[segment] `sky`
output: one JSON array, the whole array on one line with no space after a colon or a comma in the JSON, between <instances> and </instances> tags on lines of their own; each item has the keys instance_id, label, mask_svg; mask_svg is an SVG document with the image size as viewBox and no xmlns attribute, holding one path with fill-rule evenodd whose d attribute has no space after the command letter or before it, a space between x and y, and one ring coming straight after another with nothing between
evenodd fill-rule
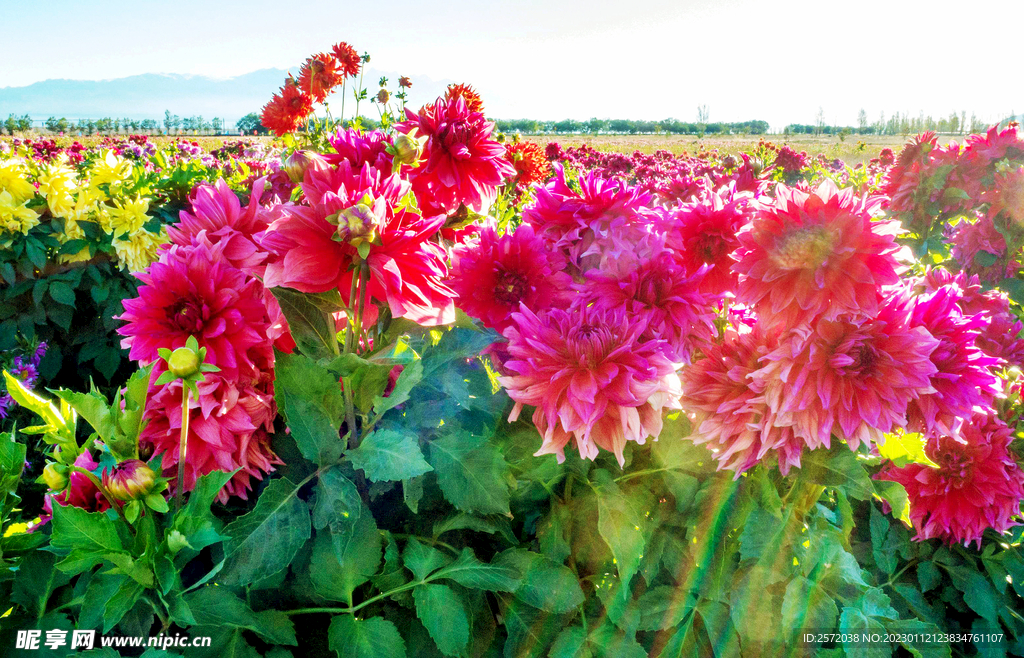
<instances>
[{"instance_id":1,"label":"sky","mask_svg":"<svg viewBox=\"0 0 1024 658\"><path fill-rule=\"evenodd\" d=\"M373 68L471 83L482 93L489 116L497 118L574 119L605 118L696 120L698 105L707 105L712 121L768 120L772 126L814 122L820 107L828 124L855 125L860 108L875 122L881 112L947 116L954 111L975 112L980 120L996 120L1024 110L1024 56L1015 37L1024 17L1022 0L977 0L945 6L943 1L870 0L839 2L824 0L537 0L501 1L472 0L361 2L309 0L299 3L265 0L179 0L173 3L144 0L0 0L0 16L18 15L20 28L6 30L0 45L0 87L21 86L47 79L109 79L144 73L179 73L229 77L264 68L293 68L311 54L342 40L371 55Z\"/></svg>"}]
</instances>

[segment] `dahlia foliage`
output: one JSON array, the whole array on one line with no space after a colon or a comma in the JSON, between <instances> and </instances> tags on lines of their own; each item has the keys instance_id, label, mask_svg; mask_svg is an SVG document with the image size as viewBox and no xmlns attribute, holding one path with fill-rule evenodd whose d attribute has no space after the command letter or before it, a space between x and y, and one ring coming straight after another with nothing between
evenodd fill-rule
<instances>
[{"instance_id":1,"label":"dahlia foliage","mask_svg":"<svg viewBox=\"0 0 1024 658\"><path fill-rule=\"evenodd\" d=\"M748 155L613 154L498 135L473 87L456 85L418 110L394 107L382 79L380 131L312 111L360 75L368 59L343 43L308 60L263 110L264 125L287 137L282 162L240 194L223 182L197 185L118 318L123 347L141 370L113 398L55 390L56 401L30 389L43 352L5 376L7 399L40 414L46 495L32 530L49 520L58 569L77 575L107 565L62 598L58 611L101 596L117 602L78 617L80 624L146 623L212 628L234 612L215 650L258 654L248 642L364 656L447 655L512 655L783 655L803 628L1003 633L1021 645L1021 511L1024 477L1014 440L1022 435L1024 144L1013 125L946 146L930 133L856 168L763 141ZM328 627L296 635L293 618L332 614ZM26 463L5 441L0 441L0 465ZM17 615L44 615L24 598L14 585ZM139 213L126 203L110 220L128 226ZM61 183L55 172L45 194L58 206ZM899 639L919 656L930 647ZM83 442L79 418L95 429ZM7 223L25 222L20 204Z\"/></svg>"}]
</instances>

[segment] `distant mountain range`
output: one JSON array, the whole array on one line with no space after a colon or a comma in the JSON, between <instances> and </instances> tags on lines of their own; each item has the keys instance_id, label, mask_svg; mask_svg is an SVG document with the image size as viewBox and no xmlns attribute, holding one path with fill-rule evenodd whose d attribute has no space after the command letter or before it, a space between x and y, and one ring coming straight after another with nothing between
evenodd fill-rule
<instances>
[{"instance_id":1,"label":"distant mountain range","mask_svg":"<svg viewBox=\"0 0 1024 658\"><path fill-rule=\"evenodd\" d=\"M208 120L217 117L223 118L230 127L242 116L260 109L281 86L288 72L283 69L263 69L231 78L215 78L197 75L165 74L145 74L110 80L83 80L51 79L25 86L0 88L0 119L10 114L20 115L29 114L36 122L54 116L73 120L102 118L163 119L165 110L180 116L202 116ZM414 77L409 102L414 108L442 94L451 81ZM387 76L392 94L397 91L398 74L367 69L362 83L372 97L377 93L380 76ZM359 110L367 116L377 115L369 102L364 102ZM346 114L353 112L351 95L346 101ZM332 108L340 104L340 96L331 100ZM299 66L290 69L297 75Z\"/></svg>"}]
</instances>

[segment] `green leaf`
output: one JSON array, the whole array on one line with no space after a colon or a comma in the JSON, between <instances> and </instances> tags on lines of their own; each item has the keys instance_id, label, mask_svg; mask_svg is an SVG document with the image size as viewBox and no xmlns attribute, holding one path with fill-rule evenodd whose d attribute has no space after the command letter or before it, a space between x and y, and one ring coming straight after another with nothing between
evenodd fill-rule
<instances>
[{"instance_id":1,"label":"green leaf","mask_svg":"<svg viewBox=\"0 0 1024 658\"><path fill-rule=\"evenodd\" d=\"M900 428L893 432L885 435L884 444L876 444L881 458L893 461L897 466L902 467L912 463L920 464L934 468L938 467L925 453L925 448L927 441L923 434L906 432Z\"/></svg>"},{"instance_id":2,"label":"green leaf","mask_svg":"<svg viewBox=\"0 0 1024 658\"><path fill-rule=\"evenodd\" d=\"M552 646L549 654L550 658L584 658L589 654L586 650L587 634L585 630L578 626L572 626L562 631L556 638Z\"/></svg>"},{"instance_id":3,"label":"green leaf","mask_svg":"<svg viewBox=\"0 0 1024 658\"><path fill-rule=\"evenodd\" d=\"M979 572L968 567L958 566L948 569L949 576L955 587L963 593L964 600L982 619L995 620L998 613L997 601L1001 600L988 579Z\"/></svg>"},{"instance_id":4,"label":"green leaf","mask_svg":"<svg viewBox=\"0 0 1024 658\"><path fill-rule=\"evenodd\" d=\"M248 513L237 518L225 527L223 533L230 538L225 548L226 564L221 580L224 584L237 585L250 583L261 576L274 573L290 564L295 555L310 536L310 517L308 508L297 496L298 491L295 484L283 478L271 481L261 494L254 509Z\"/></svg>"},{"instance_id":5,"label":"green leaf","mask_svg":"<svg viewBox=\"0 0 1024 658\"><path fill-rule=\"evenodd\" d=\"M344 400L339 382L332 373L305 356L278 353L275 368L275 396L298 447L303 456L321 466L333 464L339 461L344 445L338 436L344 411Z\"/></svg>"},{"instance_id":6,"label":"green leaf","mask_svg":"<svg viewBox=\"0 0 1024 658\"><path fill-rule=\"evenodd\" d=\"M774 536L782 524L782 520L760 507L755 507L745 521L739 540L740 546L739 552L742 560L760 558L766 546L770 544Z\"/></svg>"},{"instance_id":7,"label":"green leaf","mask_svg":"<svg viewBox=\"0 0 1024 658\"><path fill-rule=\"evenodd\" d=\"M374 412L379 415L395 407L408 401L412 390L423 378L423 363L418 359L404 366L404 367L396 382L395 386L388 397L376 396L373 401Z\"/></svg>"},{"instance_id":8,"label":"green leaf","mask_svg":"<svg viewBox=\"0 0 1024 658\"><path fill-rule=\"evenodd\" d=\"M859 609L847 606L843 609L840 619L839 632L850 636L852 640L843 644L847 657L852 658L887 658L893 654L890 645L886 643L865 643L852 639L868 634L879 634L884 636L885 630L884 626L876 620L865 616Z\"/></svg>"},{"instance_id":9,"label":"green leaf","mask_svg":"<svg viewBox=\"0 0 1024 658\"><path fill-rule=\"evenodd\" d=\"M339 562L331 535L326 532L317 532L314 541L309 566L309 573L315 592L325 598L337 601L348 602L353 590L360 584L365 581L367 577L354 571L353 565Z\"/></svg>"},{"instance_id":10,"label":"green leaf","mask_svg":"<svg viewBox=\"0 0 1024 658\"><path fill-rule=\"evenodd\" d=\"M522 578L519 585L514 592L515 596L532 607L551 612L564 613L574 609L583 602L584 596L576 575L567 567L558 564L543 555L522 549L509 549L500 554L491 563L495 565L508 566L522 574Z\"/></svg>"},{"instance_id":11,"label":"green leaf","mask_svg":"<svg viewBox=\"0 0 1024 658\"><path fill-rule=\"evenodd\" d=\"M328 631L329 647L338 653L339 658L403 658L407 655L404 641L393 623L381 617L375 617L367 619L356 619L353 615L342 614L333 616Z\"/></svg>"},{"instance_id":12,"label":"green leaf","mask_svg":"<svg viewBox=\"0 0 1024 658\"><path fill-rule=\"evenodd\" d=\"M506 462L496 447L488 443L487 438L474 435L464 431L455 431L431 442L428 461L436 472L438 484L447 500L460 510L479 512L485 514L495 513L508 514L510 497L505 474L508 469Z\"/></svg>"},{"instance_id":13,"label":"green leaf","mask_svg":"<svg viewBox=\"0 0 1024 658\"><path fill-rule=\"evenodd\" d=\"M100 394L94 391L90 393L80 393L68 390L61 389L53 392L56 396L69 404L80 416L86 420L103 441L109 441L115 430L115 421L106 399Z\"/></svg>"},{"instance_id":14,"label":"green leaf","mask_svg":"<svg viewBox=\"0 0 1024 658\"><path fill-rule=\"evenodd\" d=\"M933 562L925 561L917 565L917 575L921 591L926 592L938 586L941 580L941 574Z\"/></svg>"},{"instance_id":15,"label":"green leaf","mask_svg":"<svg viewBox=\"0 0 1024 658\"><path fill-rule=\"evenodd\" d=\"M131 579L125 579L104 606L103 617L103 634L107 633L119 623L132 608L144 592L144 587L136 581Z\"/></svg>"},{"instance_id":16,"label":"green leaf","mask_svg":"<svg viewBox=\"0 0 1024 658\"><path fill-rule=\"evenodd\" d=\"M418 514L418 509L419 503L422 498L424 490L423 488L424 480L423 475L402 481L403 499L406 505L414 514Z\"/></svg>"},{"instance_id":17,"label":"green leaf","mask_svg":"<svg viewBox=\"0 0 1024 658\"><path fill-rule=\"evenodd\" d=\"M368 479L374 482L404 480L423 474L434 469L425 460L418 444L417 436L392 430L379 429L363 439L358 448L347 452L346 457L351 460L355 467L364 471Z\"/></svg>"},{"instance_id":18,"label":"green leaf","mask_svg":"<svg viewBox=\"0 0 1024 658\"><path fill-rule=\"evenodd\" d=\"M317 489L317 500L314 510L314 523L319 530L329 528L335 559L341 568L336 577L346 601L351 591L375 574L381 558L382 548L381 536L371 512L366 506L354 484L343 475L340 467L335 466L323 473Z\"/></svg>"},{"instance_id":19,"label":"green leaf","mask_svg":"<svg viewBox=\"0 0 1024 658\"><path fill-rule=\"evenodd\" d=\"M408 541L402 554L403 562L408 569L412 571L417 580L423 581L429 574L450 563L451 559L439 550L417 539L413 538Z\"/></svg>"},{"instance_id":20,"label":"green leaf","mask_svg":"<svg viewBox=\"0 0 1024 658\"><path fill-rule=\"evenodd\" d=\"M50 283L48 290L50 297L57 302L68 306L75 307L75 292L68 284L62 281L56 280Z\"/></svg>"},{"instance_id":21,"label":"green leaf","mask_svg":"<svg viewBox=\"0 0 1024 658\"><path fill-rule=\"evenodd\" d=\"M888 550L887 541L889 533L889 522L878 510L875 505L871 505L869 526L872 548L872 554L876 564L885 574L891 575L895 570L898 564L898 557L895 551Z\"/></svg>"},{"instance_id":22,"label":"green leaf","mask_svg":"<svg viewBox=\"0 0 1024 658\"><path fill-rule=\"evenodd\" d=\"M546 655L547 648L571 619L570 615L555 614L537 609L517 599L511 599L502 609L507 636L503 654L505 658L538 658Z\"/></svg>"},{"instance_id":23,"label":"green leaf","mask_svg":"<svg viewBox=\"0 0 1024 658\"><path fill-rule=\"evenodd\" d=\"M486 564L476 558L472 550L468 547L463 549L455 562L444 568L436 574L434 578L448 578L465 587L490 591L514 592L519 586L521 582L521 574L511 565L504 565Z\"/></svg>"},{"instance_id":24,"label":"green leaf","mask_svg":"<svg viewBox=\"0 0 1024 658\"><path fill-rule=\"evenodd\" d=\"M596 484L598 511L598 531L611 550L615 559L620 579L625 586L629 585L632 577L638 570L648 538L647 522L642 512L634 506L635 501L623 494L607 471L600 469L593 474Z\"/></svg>"},{"instance_id":25,"label":"green leaf","mask_svg":"<svg viewBox=\"0 0 1024 658\"><path fill-rule=\"evenodd\" d=\"M153 570L150 565L143 561L134 559L132 556L126 553L113 553L104 555L105 559L116 566L105 573L112 574L122 574L127 576L134 580L146 588L153 588L155 580Z\"/></svg>"},{"instance_id":26,"label":"green leaf","mask_svg":"<svg viewBox=\"0 0 1024 658\"><path fill-rule=\"evenodd\" d=\"M185 601L194 615L197 625L225 627L250 630L258 634L269 643L293 646L297 645L294 624L288 616L277 610L254 612L245 602L229 589L224 587L207 586L185 595Z\"/></svg>"},{"instance_id":27,"label":"green leaf","mask_svg":"<svg viewBox=\"0 0 1024 658\"><path fill-rule=\"evenodd\" d=\"M870 500L875 490L872 482L862 463L857 459L856 454L844 444L839 443L830 450L816 450L807 452L801 459L801 467L794 473L806 482L831 487L843 487L847 495L858 500Z\"/></svg>"},{"instance_id":28,"label":"green leaf","mask_svg":"<svg viewBox=\"0 0 1024 658\"><path fill-rule=\"evenodd\" d=\"M112 519L104 513L86 511L77 507L54 504L53 509L53 531L51 543L54 547L79 550L92 553L112 553L123 552L124 548L117 531L117 525L121 520Z\"/></svg>"},{"instance_id":29,"label":"green leaf","mask_svg":"<svg viewBox=\"0 0 1024 658\"><path fill-rule=\"evenodd\" d=\"M671 628L679 624L687 614L692 612L696 604L696 600L692 593L681 587L662 585L647 590L639 599L637 605L640 612L640 620L639 629L648 631L663 630Z\"/></svg>"},{"instance_id":30,"label":"green leaf","mask_svg":"<svg viewBox=\"0 0 1024 658\"><path fill-rule=\"evenodd\" d=\"M14 580L11 602L20 604L31 615L37 619L43 616L47 607L47 602L56 589L68 583L72 577L54 568L56 558L53 554L42 551L32 551L20 561Z\"/></svg>"},{"instance_id":31,"label":"green leaf","mask_svg":"<svg viewBox=\"0 0 1024 658\"><path fill-rule=\"evenodd\" d=\"M839 611L835 603L825 590L816 583L799 575L787 585L782 604L782 627L787 634L797 633L802 628L826 629L830 630L834 627Z\"/></svg>"},{"instance_id":32,"label":"green leaf","mask_svg":"<svg viewBox=\"0 0 1024 658\"><path fill-rule=\"evenodd\" d=\"M909 515L909 498L905 489L902 484L895 482L880 480L876 480L873 482L875 489L876 495L890 504L893 517L899 520L909 526L911 523Z\"/></svg>"},{"instance_id":33,"label":"green leaf","mask_svg":"<svg viewBox=\"0 0 1024 658\"><path fill-rule=\"evenodd\" d=\"M942 630L933 624L916 619L897 619L885 623L886 630L890 633L903 637L902 646L908 650L916 658L949 658L951 654L951 644L944 642L928 642L924 636L941 634Z\"/></svg>"},{"instance_id":34,"label":"green leaf","mask_svg":"<svg viewBox=\"0 0 1024 658\"><path fill-rule=\"evenodd\" d=\"M416 587L413 592L416 614L442 653L447 656L457 656L467 644L469 639L469 621L463 604L459 596L447 586L438 584L424 584Z\"/></svg>"},{"instance_id":35,"label":"green leaf","mask_svg":"<svg viewBox=\"0 0 1024 658\"><path fill-rule=\"evenodd\" d=\"M302 293L288 288L276 287L270 289L280 306L288 322L291 334L301 352L314 359L329 358L339 354L334 321L330 314L344 309L339 292L335 290L319 293Z\"/></svg>"}]
</instances>

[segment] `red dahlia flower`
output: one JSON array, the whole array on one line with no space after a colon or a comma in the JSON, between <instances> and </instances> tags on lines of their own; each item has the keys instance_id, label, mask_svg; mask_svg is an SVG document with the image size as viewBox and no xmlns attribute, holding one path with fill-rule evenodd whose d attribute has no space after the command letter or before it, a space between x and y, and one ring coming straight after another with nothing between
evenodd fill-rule
<instances>
[{"instance_id":1,"label":"red dahlia flower","mask_svg":"<svg viewBox=\"0 0 1024 658\"><path fill-rule=\"evenodd\" d=\"M728 193L714 192L690 203L680 205L669 215L672 221L668 230L668 245L673 248L688 271L694 272L706 266L707 270L700 282L701 291L716 294L737 291L738 276L731 267L736 262L732 254L740 244L736 234L749 221L752 214L749 198Z\"/></svg>"},{"instance_id":2,"label":"red dahlia flower","mask_svg":"<svg viewBox=\"0 0 1024 658\"><path fill-rule=\"evenodd\" d=\"M551 167L544 153L539 144L527 141L521 141L508 144L505 156L516 170L515 179L517 187L526 188L534 184L545 181L551 174Z\"/></svg>"},{"instance_id":3,"label":"red dahlia flower","mask_svg":"<svg viewBox=\"0 0 1024 658\"><path fill-rule=\"evenodd\" d=\"M138 290L138 297L123 301L125 312L117 318L127 323L117 330L123 336L122 347L130 348L129 357L144 364L157 361L159 348L175 349L184 346L190 336L194 336L201 346L208 348L207 362L221 368L221 376L234 381L257 381L272 369L274 360L268 329L270 324L259 281L246 275L222 258L223 245L211 246L204 242L185 246L173 245L145 272L135 275L143 283ZM164 363L160 361L155 371L162 372Z\"/></svg>"},{"instance_id":4,"label":"red dahlia flower","mask_svg":"<svg viewBox=\"0 0 1024 658\"><path fill-rule=\"evenodd\" d=\"M548 250L544 241L536 237L530 225L521 225L513 232L498 236L493 223L488 223L481 230L478 238L458 245L452 251L452 268L449 283L458 296L458 306L467 313L500 332L512 324L511 314L518 311L521 303L534 312L539 312L547 308L568 306L572 293L572 279L562 271L565 266L564 259Z\"/></svg>"},{"instance_id":5,"label":"red dahlia flower","mask_svg":"<svg viewBox=\"0 0 1024 658\"><path fill-rule=\"evenodd\" d=\"M641 337L663 339L665 355L675 363L689 363L693 350L710 342L717 333L714 322L716 316L712 306L718 296L700 293L700 284L706 269L688 272L675 260L673 253L654 240L646 240L644 246L651 246L645 253L624 254L605 263L602 268L589 270L584 273L585 280L575 286L580 296L576 299L579 305L590 305L610 312L616 309L624 309L634 323L646 325Z\"/></svg>"},{"instance_id":6,"label":"red dahlia flower","mask_svg":"<svg viewBox=\"0 0 1024 658\"><path fill-rule=\"evenodd\" d=\"M498 187L517 172L505 158L505 147L491 138L494 127L480 112L471 110L461 97L425 105L417 115L407 109L408 120L395 125L396 131L407 134L415 129L419 138L426 138L420 166L411 173L411 180L423 213L428 216L454 213L462 203L475 212L485 212L496 198Z\"/></svg>"},{"instance_id":7,"label":"red dahlia flower","mask_svg":"<svg viewBox=\"0 0 1024 658\"><path fill-rule=\"evenodd\" d=\"M304 63L300 73L299 86L302 91L307 94L316 102L323 102L333 90L344 82L345 74L337 59L330 55L321 53L311 57Z\"/></svg>"},{"instance_id":8,"label":"red dahlia flower","mask_svg":"<svg viewBox=\"0 0 1024 658\"><path fill-rule=\"evenodd\" d=\"M983 353L975 344L975 339L988 323L980 315L964 316L958 305L963 295L958 286L946 285L933 292L915 297L912 306L911 326L923 326L939 342L929 358L938 370L930 379L935 392L919 396L908 408L910 429L929 436L937 434L959 436L960 424L971 417L973 410L990 411L994 397L1001 394L1000 382L990 368L998 365L998 360Z\"/></svg>"},{"instance_id":9,"label":"red dahlia flower","mask_svg":"<svg viewBox=\"0 0 1024 658\"><path fill-rule=\"evenodd\" d=\"M999 418L978 413L963 424L964 442L945 435L929 439L925 449L927 456L938 465L938 469L919 464L910 464L902 468L891 465L878 474L877 478L898 482L907 490L910 506L910 518L917 531L916 541L938 538L948 543L976 544L979 548L984 531L989 528L1000 534L1016 524L1021 512L1020 503L1024 496L1024 475L1008 448L1013 438L1013 432Z\"/></svg>"},{"instance_id":10,"label":"red dahlia flower","mask_svg":"<svg viewBox=\"0 0 1024 658\"><path fill-rule=\"evenodd\" d=\"M763 367L751 375L764 387L766 402L776 416L775 425L788 427L811 448L828 447L833 433L844 439L855 450L861 442L884 442L883 434L906 425L908 404L917 397L935 392L930 380L938 370L929 358L939 343L924 327L912 325L903 299L894 296L880 308L876 318L841 318L834 320L823 319L791 330L780 340L779 345L762 359Z\"/></svg>"},{"instance_id":11,"label":"red dahlia flower","mask_svg":"<svg viewBox=\"0 0 1024 658\"><path fill-rule=\"evenodd\" d=\"M645 442L648 437L657 437L662 427L662 409L679 408L680 384L673 365L663 354L661 341L641 339L645 324L633 320L624 309L606 310L584 307L568 311L552 309L538 315L523 306L520 312L512 314L514 324L505 330L509 356L503 365L510 375L498 378L516 404L509 420L516 420L524 405L536 406L533 421L543 437L543 444L536 454L555 454L561 463L564 459L564 448L573 438L581 456L594 460L600 448L613 452L622 466L626 441Z\"/></svg>"},{"instance_id":12,"label":"red dahlia flower","mask_svg":"<svg viewBox=\"0 0 1024 658\"><path fill-rule=\"evenodd\" d=\"M279 136L294 132L304 125L306 118L312 113L313 98L302 92L291 80L282 87L279 94L275 94L271 100L263 109L261 117L261 124Z\"/></svg>"},{"instance_id":13,"label":"red dahlia flower","mask_svg":"<svg viewBox=\"0 0 1024 658\"><path fill-rule=\"evenodd\" d=\"M902 269L898 259L906 250L898 245L894 238L901 230L898 222L872 220L876 204L855 198L852 189L839 190L827 179L813 193L778 185L774 203L762 206L738 237L740 244L733 269L739 273L738 300L754 306L763 322L773 326L792 327L818 317L833 320L845 315L872 317L878 312L881 286L895 284Z\"/></svg>"},{"instance_id":14,"label":"red dahlia flower","mask_svg":"<svg viewBox=\"0 0 1024 658\"><path fill-rule=\"evenodd\" d=\"M366 164L357 173L346 160L337 167L309 167L302 189L312 206L289 205L281 207L281 217L273 222L260 239L260 244L277 258L266 267L264 282L267 287L284 286L307 292L323 292L337 287L346 298L350 289L353 264L358 256L357 247L349 242L351 225L348 218L372 211L372 236L366 235L371 244L367 259L371 274L369 293L372 298L387 302L394 317L406 317L424 325L446 324L454 321L453 292L443 282L447 275L447 253L430 239L442 226L446 217L423 218L400 203L410 187L397 175L385 176Z\"/></svg>"},{"instance_id":15,"label":"red dahlia flower","mask_svg":"<svg viewBox=\"0 0 1024 658\"><path fill-rule=\"evenodd\" d=\"M758 369L761 358L774 348L776 341L756 329L743 335L729 330L722 342L704 350L704 356L682 371L683 396L681 402L685 411L694 414L693 431L689 439L698 444L708 444L719 466L736 472L737 476L773 453L777 453L780 470L786 475L792 466L800 467L800 457L805 444L793 435L792 427L776 427L773 423L774 417L762 394L763 386L751 379L751 374Z\"/></svg>"},{"instance_id":16,"label":"red dahlia flower","mask_svg":"<svg viewBox=\"0 0 1024 658\"><path fill-rule=\"evenodd\" d=\"M253 478L260 479L282 461L270 449L270 435L276 414L272 383L268 378L256 386L242 386L227 380L218 373L207 373L203 381L198 383L199 398L190 397L190 424L187 445L185 473L185 491L192 491L198 477L214 471L229 471L240 469L218 494L218 500L225 503L230 496L237 496L245 500ZM176 381L160 386L150 386L145 415L147 423L140 436L140 445L152 448L154 455L163 454L162 466L169 483L171 494L175 492L181 432L182 383Z\"/></svg>"},{"instance_id":17,"label":"red dahlia flower","mask_svg":"<svg viewBox=\"0 0 1024 658\"><path fill-rule=\"evenodd\" d=\"M354 48L345 42L340 42L333 47L332 52L339 64L343 75L349 77L354 77L358 75L361 67L362 59Z\"/></svg>"},{"instance_id":18,"label":"red dahlia flower","mask_svg":"<svg viewBox=\"0 0 1024 658\"><path fill-rule=\"evenodd\" d=\"M446 90L444 100L448 101L459 98L463 99L470 112L483 112L483 104L480 95L475 91L471 85L459 83L449 85Z\"/></svg>"}]
</instances>

